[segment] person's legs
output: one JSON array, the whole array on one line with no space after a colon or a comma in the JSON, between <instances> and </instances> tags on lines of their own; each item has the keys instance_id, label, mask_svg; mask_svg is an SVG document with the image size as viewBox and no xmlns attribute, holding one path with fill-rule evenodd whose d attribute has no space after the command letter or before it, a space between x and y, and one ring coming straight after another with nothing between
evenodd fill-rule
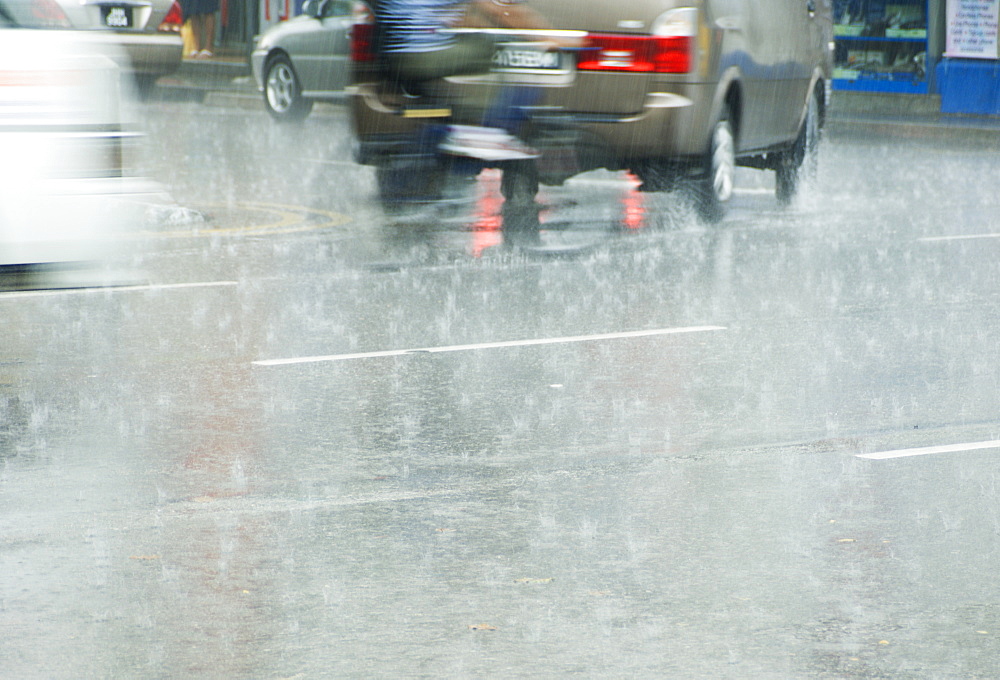
<instances>
[{"instance_id":1,"label":"person's legs","mask_svg":"<svg viewBox=\"0 0 1000 680\"><path fill-rule=\"evenodd\" d=\"M204 15L198 14L190 16L192 38L193 42L193 50L192 54L196 56L202 48L202 28Z\"/></svg>"},{"instance_id":2,"label":"person's legs","mask_svg":"<svg viewBox=\"0 0 1000 680\"><path fill-rule=\"evenodd\" d=\"M201 44L201 48L202 52L212 53L214 49L215 25L215 13L214 12L203 15L203 38Z\"/></svg>"},{"instance_id":3,"label":"person's legs","mask_svg":"<svg viewBox=\"0 0 1000 680\"><path fill-rule=\"evenodd\" d=\"M542 88L509 84L500 86L499 91L492 99L483 116L483 126L500 128L516 135L520 133L528 118L527 111L541 102L544 92Z\"/></svg>"}]
</instances>

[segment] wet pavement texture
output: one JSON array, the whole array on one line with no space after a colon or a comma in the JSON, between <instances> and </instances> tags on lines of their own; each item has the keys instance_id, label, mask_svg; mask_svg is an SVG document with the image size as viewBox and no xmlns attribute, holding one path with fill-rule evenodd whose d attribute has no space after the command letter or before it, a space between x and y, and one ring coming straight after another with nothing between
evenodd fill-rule
<instances>
[{"instance_id":1,"label":"wet pavement texture","mask_svg":"<svg viewBox=\"0 0 1000 680\"><path fill-rule=\"evenodd\" d=\"M542 192L541 231L512 234L501 229L496 174L482 175L463 204L388 215L377 205L372 171L351 163L349 130L336 112L284 128L260 113L159 101L146 107L145 169L177 202L148 208L129 267L143 276L119 289L0 292L0 676L30 678L131 677L305 678L356 677L993 678L1000 653L1000 597L993 574L1000 555L996 448L872 461L859 453L1000 440L995 145L840 133L825 139L818 186L787 209L776 205L770 176L747 171L725 221L705 226L674 194L641 194L626 175L596 172Z\"/></svg>"}]
</instances>

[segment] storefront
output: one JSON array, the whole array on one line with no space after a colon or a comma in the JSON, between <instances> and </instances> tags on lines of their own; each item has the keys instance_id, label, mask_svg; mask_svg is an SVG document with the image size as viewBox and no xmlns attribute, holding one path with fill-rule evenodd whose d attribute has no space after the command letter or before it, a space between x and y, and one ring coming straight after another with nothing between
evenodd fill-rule
<instances>
[{"instance_id":1,"label":"storefront","mask_svg":"<svg viewBox=\"0 0 1000 680\"><path fill-rule=\"evenodd\" d=\"M942 103L941 108L943 113L956 113L1000 115L1000 52L998 48L998 16L1000 8L1000 0L947 0L946 10L947 41L944 57L937 66L936 76Z\"/></svg>"},{"instance_id":2,"label":"storefront","mask_svg":"<svg viewBox=\"0 0 1000 680\"><path fill-rule=\"evenodd\" d=\"M229 56L247 56L253 48L255 37L272 26L302 13L304 0L221 0L219 18L219 42Z\"/></svg>"},{"instance_id":3,"label":"storefront","mask_svg":"<svg viewBox=\"0 0 1000 680\"><path fill-rule=\"evenodd\" d=\"M244 57L249 54L252 47L254 36L260 31L259 10L255 0L220 0L220 9L217 20L219 52L233 58Z\"/></svg>"},{"instance_id":4,"label":"storefront","mask_svg":"<svg viewBox=\"0 0 1000 680\"><path fill-rule=\"evenodd\" d=\"M302 13L302 7L305 0L258 0L259 6L259 30L263 31L277 23L298 15Z\"/></svg>"},{"instance_id":5,"label":"storefront","mask_svg":"<svg viewBox=\"0 0 1000 680\"><path fill-rule=\"evenodd\" d=\"M220 10L218 16L218 44L224 53L231 57L247 57L253 48L255 37L271 26L301 13L304 0L220 0Z\"/></svg>"},{"instance_id":6,"label":"storefront","mask_svg":"<svg viewBox=\"0 0 1000 680\"><path fill-rule=\"evenodd\" d=\"M835 67L834 74L834 89L850 91L926 94L933 90L931 73L933 73L937 23L930 20L934 15L936 0L834 0Z\"/></svg>"},{"instance_id":7,"label":"storefront","mask_svg":"<svg viewBox=\"0 0 1000 680\"><path fill-rule=\"evenodd\" d=\"M999 0L833 0L835 51L834 89L844 91L922 95L940 95L942 113L1000 115L1000 65L997 36Z\"/></svg>"}]
</instances>

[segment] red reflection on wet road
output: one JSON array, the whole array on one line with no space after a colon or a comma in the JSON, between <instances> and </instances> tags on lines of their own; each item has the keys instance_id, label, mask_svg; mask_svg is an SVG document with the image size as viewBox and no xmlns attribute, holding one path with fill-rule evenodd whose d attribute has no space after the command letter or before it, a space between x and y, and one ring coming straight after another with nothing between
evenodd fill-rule
<instances>
[{"instance_id":1,"label":"red reflection on wet road","mask_svg":"<svg viewBox=\"0 0 1000 680\"><path fill-rule=\"evenodd\" d=\"M499 245L503 242L502 233L503 220L501 212L502 205L504 200L500 190L501 172L497 170L486 170L480 174L477 186L476 217L471 229L472 233L470 252L473 257L480 258L485 250Z\"/></svg>"},{"instance_id":2,"label":"red reflection on wet road","mask_svg":"<svg viewBox=\"0 0 1000 680\"><path fill-rule=\"evenodd\" d=\"M621 200L623 207L623 218L622 223L625 228L631 230L642 229L645 225L645 195L638 190L641 182L635 175L628 172L626 176L629 188L622 196Z\"/></svg>"},{"instance_id":3,"label":"red reflection on wet road","mask_svg":"<svg viewBox=\"0 0 1000 680\"><path fill-rule=\"evenodd\" d=\"M478 176L475 218L469 229L472 235L469 251L472 256L478 258L489 249L503 244L503 220L502 209L504 198L501 192L501 170L485 170ZM619 201L622 207L621 226L630 231L640 230L646 227L646 197L639 189L641 182L633 173L626 173ZM558 206L549 205L543 189L535 199L539 206L538 222L540 227L553 218L558 218Z\"/></svg>"}]
</instances>

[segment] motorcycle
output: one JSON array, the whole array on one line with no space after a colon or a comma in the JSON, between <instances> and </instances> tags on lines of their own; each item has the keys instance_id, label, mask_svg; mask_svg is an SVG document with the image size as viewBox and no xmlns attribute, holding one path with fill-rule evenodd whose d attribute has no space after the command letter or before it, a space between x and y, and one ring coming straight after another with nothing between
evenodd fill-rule
<instances>
[{"instance_id":1,"label":"motorcycle","mask_svg":"<svg viewBox=\"0 0 1000 680\"><path fill-rule=\"evenodd\" d=\"M390 211L414 204L460 200L474 178L487 167L501 169L505 224L537 223L537 211L533 206L540 183L557 184L579 171L574 150L578 148L579 126L570 117L544 102L545 89L569 76L568 46L582 37L583 33L534 28L456 27L449 32L485 37L495 46L490 72L449 77L445 88L425 88L421 82L408 82L393 76L380 49L380 31L376 12L368 4L357 2L351 36L352 97L351 106L355 161L375 168L379 199ZM536 153L534 158L500 159L473 157L448 152L443 142L462 120L455 114L465 98L490 100L482 123L486 128L511 130ZM563 48L552 49L554 41L559 41Z\"/></svg>"}]
</instances>

